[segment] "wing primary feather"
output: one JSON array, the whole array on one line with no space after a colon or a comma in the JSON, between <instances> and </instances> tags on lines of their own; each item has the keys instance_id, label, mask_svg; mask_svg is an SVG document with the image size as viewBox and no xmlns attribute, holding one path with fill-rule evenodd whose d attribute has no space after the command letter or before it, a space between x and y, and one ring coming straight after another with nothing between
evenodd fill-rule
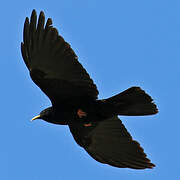
<instances>
[{"instance_id":1,"label":"wing primary feather","mask_svg":"<svg viewBox=\"0 0 180 180\"><path fill-rule=\"evenodd\" d=\"M24 43L27 47L28 46L29 38L29 25L30 27L29 23L29 19L30 18L26 17L24 24L23 38Z\"/></svg>"},{"instance_id":2,"label":"wing primary feather","mask_svg":"<svg viewBox=\"0 0 180 180\"><path fill-rule=\"evenodd\" d=\"M143 166L146 165L153 166L153 165L148 158L147 158L145 153L142 154L144 154L143 156L139 156L136 154L130 153L132 152L123 151L120 155L119 153L115 153L113 154L117 154L117 158L118 156L122 156L123 161L126 161L131 163L132 164L136 164L136 163ZM122 155L123 153L123 157ZM144 156L145 154L145 158Z\"/></svg>"},{"instance_id":3,"label":"wing primary feather","mask_svg":"<svg viewBox=\"0 0 180 180\"><path fill-rule=\"evenodd\" d=\"M36 32L38 44L38 49L40 49L42 45L44 36L44 30L45 16L43 12L41 11L39 16L37 28L37 34Z\"/></svg>"},{"instance_id":4,"label":"wing primary feather","mask_svg":"<svg viewBox=\"0 0 180 180\"><path fill-rule=\"evenodd\" d=\"M58 32L56 28L52 28L52 40L53 42L57 40L58 34Z\"/></svg>"},{"instance_id":5,"label":"wing primary feather","mask_svg":"<svg viewBox=\"0 0 180 180\"><path fill-rule=\"evenodd\" d=\"M30 30L31 34L35 34L36 30L37 18L37 14L35 10L33 10L31 15L30 22Z\"/></svg>"},{"instance_id":6,"label":"wing primary feather","mask_svg":"<svg viewBox=\"0 0 180 180\"><path fill-rule=\"evenodd\" d=\"M29 68L28 61L28 55L26 51L26 49L24 43L21 42L21 50L24 61L27 67Z\"/></svg>"},{"instance_id":7,"label":"wing primary feather","mask_svg":"<svg viewBox=\"0 0 180 180\"><path fill-rule=\"evenodd\" d=\"M30 35L29 37L30 33L30 31L29 27L30 29L29 19L30 18L26 17L24 25L23 35L23 39L24 43L25 44L21 45L21 51L23 55L25 58L24 60L26 65L28 65L28 67L29 67L28 63L30 58L29 59L30 49L29 45L30 43Z\"/></svg>"},{"instance_id":8,"label":"wing primary feather","mask_svg":"<svg viewBox=\"0 0 180 180\"><path fill-rule=\"evenodd\" d=\"M52 33L52 29L51 28L47 28L47 29L45 33L44 42L44 46L49 47L53 44L49 43L51 42Z\"/></svg>"},{"instance_id":9,"label":"wing primary feather","mask_svg":"<svg viewBox=\"0 0 180 180\"><path fill-rule=\"evenodd\" d=\"M44 38L44 42L45 44L45 39L46 39L48 32L49 34L51 29L52 25L51 27L52 23L53 23L51 18L48 18L47 22L46 23L44 31L45 31ZM48 42L48 41L47 40L47 42Z\"/></svg>"},{"instance_id":10,"label":"wing primary feather","mask_svg":"<svg viewBox=\"0 0 180 180\"><path fill-rule=\"evenodd\" d=\"M52 50L52 55L56 56L58 53L62 48L65 42L63 38L61 36L57 36L57 38L53 45Z\"/></svg>"},{"instance_id":11,"label":"wing primary feather","mask_svg":"<svg viewBox=\"0 0 180 180\"><path fill-rule=\"evenodd\" d=\"M33 10L31 16L30 21L30 25L29 32L30 30L29 35L29 45L28 49L29 47L29 51L28 53L30 57L29 56L30 61L32 58L31 56L33 55L37 48L37 42L36 44L37 38L36 33L37 19L37 15L35 10Z\"/></svg>"},{"instance_id":12,"label":"wing primary feather","mask_svg":"<svg viewBox=\"0 0 180 180\"><path fill-rule=\"evenodd\" d=\"M52 19L50 18L48 18L45 26L45 31L46 31L51 27L52 23Z\"/></svg>"},{"instance_id":13,"label":"wing primary feather","mask_svg":"<svg viewBox=\"0 0 180 180\"><path fill-rule=\"evenodd\" d=\"M43 12L44 11L41 11L39 16L37 28L37 32L41 31L44 27L45 20L45 16Z\"/></svg>"}]
</instances>

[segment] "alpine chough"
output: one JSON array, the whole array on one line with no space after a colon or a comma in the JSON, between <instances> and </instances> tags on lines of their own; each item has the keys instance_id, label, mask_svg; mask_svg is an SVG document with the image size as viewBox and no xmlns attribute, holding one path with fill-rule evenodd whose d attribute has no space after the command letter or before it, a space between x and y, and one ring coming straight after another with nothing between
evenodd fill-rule
<instances>
[{"instance_id":1,"label":"alpine chough","mask_svg":"<svg viewBox=\"0 0 180 180\"><path fill-rule=\"evenodd\" d=\"M146 156L143 149L137 141L134 141L117 115L137 116L150 115L156 114L158 111L156 106L153 102L152 98L139 87L132 87L114 96L107 99L98 100L98 91L96 86L82 65L78 62L78 58L69 45L52 25L52 21L49 17L45 24L45 15L41 10L38 21L36 12L34 9L29 22L28 16L25 20L23 35L23 41L21 44L21 48L22 56L26 65L29 70L31 78L35 83L49 98L51 100L52 106L44 110L32 120L38 119L42 119L50 123L64 125L68 125L71 132L77 144L84 148L94 159L102 163L121 168L128 168L139 169L152 168L155 166Z\"/></svg>"}]
</instances>

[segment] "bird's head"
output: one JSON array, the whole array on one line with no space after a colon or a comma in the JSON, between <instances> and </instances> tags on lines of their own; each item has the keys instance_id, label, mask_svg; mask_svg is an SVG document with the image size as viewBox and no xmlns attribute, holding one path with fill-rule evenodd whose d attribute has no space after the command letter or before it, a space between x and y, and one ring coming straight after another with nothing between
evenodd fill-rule
<instances>
[{"instance_id":1,"label":"bird's head","mask_svg":"<svg viewBox=\"0 0 180 180\"><path fill-rule=\"evenodd\" d=\"M48 122L53 123L53 111L52 107L49 107L47 108L40 112L40 114L31 119L33 120L30 121L33 121L37 119L41 119Z\"/></svg>"},{"instance_id":2,"label":"bird's head","mask_svg":"<svg viewBox=\"0 0 180 180\"><path fill-rule=\"evenodd\" d=\"M50 123L57 124L66 125L67 123L65 119L64 118L63 113L61 110L59 114L59 110L58 113L54 111L53 107L49 107L47 108L40 112L41 113L30 120L33 121L37 119L41 119L45 121Z\"/></svg>"}]
</instances>

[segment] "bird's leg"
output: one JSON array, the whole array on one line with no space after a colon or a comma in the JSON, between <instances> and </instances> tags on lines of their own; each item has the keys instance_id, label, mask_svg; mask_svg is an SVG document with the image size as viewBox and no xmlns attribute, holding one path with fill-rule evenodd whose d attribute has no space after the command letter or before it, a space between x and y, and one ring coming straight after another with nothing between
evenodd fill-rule
<instances>
[{"instance_id":1,"label":"bird's leg","mask_svg":"<svg viewBox=\"0 0 180 180\"><path fill-rule=\"evenodd\" d=\"M83 111L80 109L78 109L77 114L79 118L81 118L87 116L87 113Z\"/></svg>"},{"instance_id":2,"label":"bird's leg","mask_svg":"<svg viewBox=\"0 0 180 180\"><path fill-rule=\"evenodd\" d=\"M90 123L87 124L84 124L85 127L89 127L93 125Z\"/></svg>"},{"instance_id":3,"label":"bird's leg","mask_svg":"<svg viewBox=\"0 0 180 180\"><path fill-rule=\"evenodd\" d=\"M83 111L80 109L78 109L77 114L79 117L80 118L87 116L87 113ZM90 123L86 124L84 124L85 127L89 127L93 125Z\"/></svg>"}]
</instances>

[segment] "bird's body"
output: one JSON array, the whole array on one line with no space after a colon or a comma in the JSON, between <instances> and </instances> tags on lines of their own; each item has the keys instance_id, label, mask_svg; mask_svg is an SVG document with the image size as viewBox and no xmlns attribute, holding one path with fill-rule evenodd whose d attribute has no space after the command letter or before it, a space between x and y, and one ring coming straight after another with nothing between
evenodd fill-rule
<instances>
[{"instance_id":1,"label":"bird's body","mask_svg":"<svg viewBox=\"0 0 180 180\"><path fill-rule=\"evenodd\" d=\"M83 103L83 102L79 104L79 103L76 105L72 105L70 102L68 105L68 101L66 104L61 105L57 105L48 108L51 112L52 113L52 117L50 123L58 124L63 125L68 125L74 123L87 124L87 123L100 121L113 116L113 113L111 113L109 108L107 107L111 105L106 104L100 100L95 100L97 101L92 101L87 103L87 101ZM77 113L79 109L82 109L88 115L81 117L79 117ZM105 113L103 108L105 108L109 111Z\"/></svg>"},{"instance_id":2,"label":"bird's body","mask_svg":"<svg viewBox=\"0 0 180 180\"><path fill-rule=\"evenodd\" d=\"M118 117L118 115L137 116L156 114L158 111L151 97L138 87L132 87L112 97L101 100L98 99L98 91L96 86L86 71L78 61L78 58L67 42L59 35L57 30L52 25L52 21L49 17L45 25L45 17L43 12L41 12L37 23L37 16L35 10L33 10L30 21L26 18L24 26L23 42L21 45L22 56L26 65L29 70L31 78L50 99L52 103L52 106L44 110L36 117L33 119L42 119L50 123L62 125L68 125L73 136L76 142L88 152L93 158L102 163L108 164L117 167L138 169L153 168L154 166L147 157L140 145L137 141L134 141Z\"/></svg>"}]
</instances>

